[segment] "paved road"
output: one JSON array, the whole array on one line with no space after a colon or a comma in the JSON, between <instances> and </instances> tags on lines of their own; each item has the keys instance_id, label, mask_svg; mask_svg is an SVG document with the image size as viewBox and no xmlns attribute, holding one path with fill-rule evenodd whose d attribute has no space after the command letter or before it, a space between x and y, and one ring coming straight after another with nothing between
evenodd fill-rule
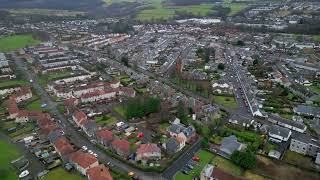
<instances>
[{"instance_id":1,"label":"paved road","mask_svg":"<svg viewBox=\"0 0 320 180\"><path fill-rule=\"evenodd\" d=\"M103 152L99 149L87 139L81 136L62 114L58 111L57 107L57 103L53 102L48 94L37 82L33 74L25 70L26 66L19 58L15 57L15 62L17 66L22 72L27 79L33 79L32 87L34 88L38 95L40 95L43 102L47 103L47 108L51 113L55 114L58 119L61 120L60 126L68 136L73 144L79 147L86 146L93 151L98 154L98 159L103 163L111 162L113 164L120 170L125 173L132 171L138 175L140 179L147 180L153 179L158 180L162 180L164 179L161 174L149 172L144 172L119 161L113 158L108 156Z\"/></svg>"},{"instance_id":2,"label":"paved road","mask_svg":"<svg viewBox=\"0 0 320 180\"><path fill-rule=\"evenodd\" d=\"M201 146L201 142L202 138L199 138L196 143L193 144L191 148L189 148L189 150L182 155L168 168L164 171L163 176L169 180L173 180L174 175L180 170L181 170L188 161L193 157L196 152L200 150Z\"/></svg>"}]
</instances>

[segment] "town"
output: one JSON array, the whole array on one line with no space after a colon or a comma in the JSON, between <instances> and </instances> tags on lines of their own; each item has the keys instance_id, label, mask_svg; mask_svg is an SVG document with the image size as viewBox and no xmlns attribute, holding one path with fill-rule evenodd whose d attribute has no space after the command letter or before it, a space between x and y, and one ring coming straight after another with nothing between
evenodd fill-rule
<instances>
[{"instance_id":1,"label":"town","mask_svg":"<svg viewBox=\"0 0 320 180\"><path fill-rule=\"evenodd\" d=\"M244 1L233 0L229 1L217 1L213 8L221 7L220 11L209 17L176 12L177 19L149 19L141 14L137 14L139 20L128 17L105 17L74 15L50 15L41 21L44 15L6 11L0 23L0 164L0 179L10 180L21 179L42 179L49 180L68 179L109 180L140 179L211 180L246 179L250 180L275 179L320 179L320 37L319 33L320 11L320 1L271 1L266 3L252 0ZM234 5L242 8L235 12ZM143 10L144 14L153 10Z\"/></svg>"}]
</instances>

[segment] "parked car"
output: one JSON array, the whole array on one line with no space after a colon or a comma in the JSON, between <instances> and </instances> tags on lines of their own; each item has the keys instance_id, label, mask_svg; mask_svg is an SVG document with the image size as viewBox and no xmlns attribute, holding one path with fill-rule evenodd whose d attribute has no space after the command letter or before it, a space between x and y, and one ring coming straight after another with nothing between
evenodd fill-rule
<instances>
[{"instance_id":1,"label":"parked car","mask_svg":"<svg viewBox=\"0 0 320 180\"><path fill-rule=\"evenodd\" d=\"M89 149L85 146L82 146L82 149L85 151Z\"/></svg>"},{"instance_id":2,"label":"parked car","mask_svg":"<svg viewBox=\"0 0 320 180\"><path fill-rule=\"evenodd\" d=\"M23 178L29 175L29 171L27 170L24 171L19 174L19 178Z\"/></svg>"}]
</instances>

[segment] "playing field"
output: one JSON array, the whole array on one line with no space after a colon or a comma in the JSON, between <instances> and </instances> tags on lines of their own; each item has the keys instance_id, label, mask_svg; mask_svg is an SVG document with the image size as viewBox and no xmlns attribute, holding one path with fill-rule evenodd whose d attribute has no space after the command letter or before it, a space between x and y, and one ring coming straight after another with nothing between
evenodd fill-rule
<instances>
[{"instance_id":1,"label":"playing field","mask_svg":"<svg viewBox=\"0 0 320 180\"><path fill-rule=\"evenodd\" d=\"M15 50L19 48L23 48L29 45L35 45L40 43L40 41L33 38L32 35L12 35L14 36L9 36L2 38L0 38L0 52L9 52Z\"/></svg>"}]
</instances>

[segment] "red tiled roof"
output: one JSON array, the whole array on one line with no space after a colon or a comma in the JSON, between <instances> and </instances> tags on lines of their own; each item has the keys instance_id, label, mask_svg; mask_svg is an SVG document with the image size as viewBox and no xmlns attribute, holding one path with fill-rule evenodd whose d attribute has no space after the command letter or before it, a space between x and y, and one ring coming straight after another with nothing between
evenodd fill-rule
<instances>
[{"instance_id":1,"label":"red tiled roof","mask_svg":"<svg viewBox=\"0 0 320 180\"><path fill-rule=\"evenodd\" d=\"M130 142L126 140L116 140L112 142L113 147L117 148L118 149L121 151L125 152L129 152L130 150Z\"/></svg>"},{"instance_id":2,"label":"red tiled roof","mask_svg":"<svg viewBox=\"0 0 320 180\"><path fill-rule=\"evenodd\" d=\"M90 168L87 172L88 179L93 180L113 180L112 176L111 176L109 171L108 168L107 168L102 164L96 167Z\"/></svg>"},{"instance_id":3,"label":"red tiled roof","mask_svg":"<svg viewBox=\"0 0 320 180\"><path fill-rule=\"evenodd\" d=\"M113 92L117 92L113 89L107 89L103 90L98 90L88 93L81 95L81 98L88 98L97 96L102 95L108 94Z\"/></svg>"},{"instance_id":4,"label":"red tiled roof","mask_svg":"<svg viewBox=\"0 0 320 180\"><path fill-rule=\"evenodd\" d=\"M88 119L87 118L87 117L85 113L79 110L76 110L74 113L74 117L75 117L77 122L81 124Z\"/></svg>"},{"instance_id":5,"label":"red tiled roof","mask_svg":"<svg viewBox=\"0 0 320 180\"><path fill-rule=\"evenodd\" d=\"M70 99L67 99L64 101L64 105L67 106L75 106L77 103L77 99L75 98L68 98Z\"/></svg>"},{"instance_id":6,"label":"red tiled roof","mask_svg":"<svg viewBox=\"0 0 320 180\"><path fill-rule=\"evenodd\" d=\"M141 144L137 150L137 154L142 154L150 152L161 152L160 148L156 146L158 145L154 144Z\"/></svg>"},{"instance_id":7,"label":"red tiled roof","mask_svg":"<svg viewBox=\"0 0 320 180\"><path fill-rule=\"evenodd\" d=\"M96 136L99 138L104 139L110 141L113 139L113 133L110 131L106 130L102 130L98 132L97 131Z\"/></svg>"},{"instance_id":8,"label":"red tiled roof","mask_svg":"<svg viewBox=\"0 0 320 180\"><path fill-rule=\"evenodd\" d=\"M97 158L92 155L88 153L85 153L80 150L76 152L75 152L70 155L70 160L77 164L83 168L87 168L94 163L98 161Z\"/></svg>"},{"instance_id":9,"label":"red tiled roof","mask_svg":"<svg viewBox=\"0 0 320 180\"><path fill-rule=\"evenodd\" d=\"M20 117L27 117L29 113L27 113L29 112L25 110L21 110L19 111L17 116Z\"/></svg>"},{"instance_id":10,"label":"red tiled roof","mask_svg":"<svg viewBox=\"0 0 320 180\"><path fill-rule=\"evenodd\" d=\"M72 146L69 142L65 137L61 137L57 139L54 143L54 145L59 153L62 155L66 155L71 153L75 151L74 150Z\"/></svg>"}]
</instances>

